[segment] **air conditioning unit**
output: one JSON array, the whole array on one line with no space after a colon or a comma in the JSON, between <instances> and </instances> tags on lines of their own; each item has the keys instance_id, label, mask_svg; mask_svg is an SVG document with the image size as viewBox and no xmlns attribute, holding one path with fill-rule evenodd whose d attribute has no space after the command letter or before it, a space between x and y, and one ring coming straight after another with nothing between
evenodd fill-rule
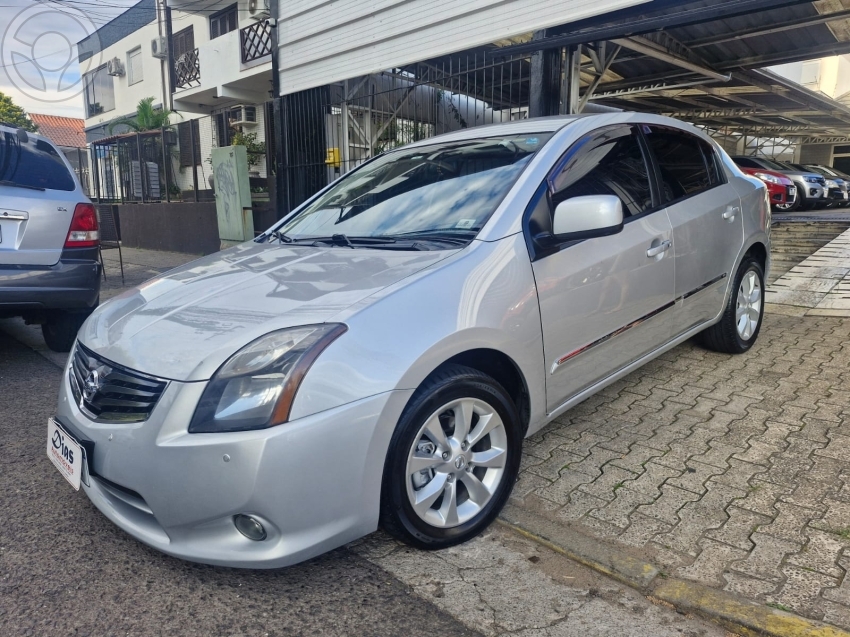
<instances>
[{"instance_id":1,"label":"air conditioning unit","mask_svg":"<svg viewBox=\"0 0 850 637\"><path fill-rule=\"evenodd\" d=\"M248 5L248 10L250 17L256 20L264 20L270 18L271 14L269 4L269 0L249 0Z\"/></svg>"},{"instance_id":2,"label":"air conditioning unit","mask_svg":"<svg viewBox=\"0 0 850 637\"><path fill-rule=\"evenodd\" d=\"M167 37L163 36L159 36L151 39L151 50L153 57L161 59L166 59L168 55Z\"/></svg>"},{"instance_id":3,"label":"air conditioning unit","mask_svg":"<svg viewBox=\"0 0 850 637\"><path fill-rule=\"evenodd\" d=\"M107 61L107 71L108 75L113 76L123 76L125 72L124 66L119 58L116 57Z\"/></svg>"},{"instance_id":4,"label":"air conditioning unit","mask_svg":"<svg viewBox=\"0 0 850 637\"><path fill-rule=\"evenodd\" d=\"M257 107L253 105L238 105L228 109L228 125L232 126L257 125Z\"/></svg>"}]
</instances>

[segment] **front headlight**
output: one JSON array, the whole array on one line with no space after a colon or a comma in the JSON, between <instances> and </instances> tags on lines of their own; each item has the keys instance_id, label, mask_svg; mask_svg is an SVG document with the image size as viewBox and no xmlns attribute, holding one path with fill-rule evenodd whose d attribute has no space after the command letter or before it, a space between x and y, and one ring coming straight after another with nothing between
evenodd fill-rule
<instances>
[{"instance_id":1,"label":"front headlight","mask_svg":"<svg viewBox=\"0 0 850 637\"><path fill-rule=\"evenodd\" d=\"M826 179L825 182L826 187L831 188L838 188L838 183L835 181L830 179Z\"/></svg>"},{"instance_id":2,"label":"front headlight","mask_svg":"<svg viewBox=\"0 0 850 637\"><path fill-rule=\"evenodd\" d=\"M231 432L267 428L287 421L298 387L312 364L324 349L348 329L344 324L322 324L279 330L266 335L248 344L228 359L213 376L206 387L193 416L188 432L193 433Z\"/></svg>"},{"instance_id":3,"label":"front headlight","mask_svg":"<svg viewBox=\"0 0 850 637\"><path fill-rule=\"evenodd\" d=\"M776 184L780 184L781 180L776 176L765 173L758 172L753 175L765 182Z\"/></svg>"},{"instance_id":4,"label":"front headlight","mask_svg":"<svg viewBox=\"0 0 850 637\"><path fill-rule=\"evenodd\" d=\"M804 180L809 183L819 183L820 179L820 178L812 176L806 176L805 175Z\"/></svg>"}]
</instances>

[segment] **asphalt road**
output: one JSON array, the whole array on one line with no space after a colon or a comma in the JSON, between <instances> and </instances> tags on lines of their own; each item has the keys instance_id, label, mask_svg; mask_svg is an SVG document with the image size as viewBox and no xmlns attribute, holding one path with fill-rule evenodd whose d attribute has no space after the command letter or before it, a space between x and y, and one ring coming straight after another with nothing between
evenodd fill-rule
<instances>
[{"instance_id":1,"label":"asphalt road","mask_svg":"<svg viewBox=\"0 0 850 637\"><path fill-rule=\"evenodd\" d=\"M382 569L344 548L299 566L275 571L243 571L192 564L163 555L137 542L106 520L81 492L75 492L46 459L46 423L54 408L61 370L0 330L0 589L0 635L7 637L22 635L50 636L55 635L249 635L466 636L475 634Z\"/></svg>"}]
</instances>

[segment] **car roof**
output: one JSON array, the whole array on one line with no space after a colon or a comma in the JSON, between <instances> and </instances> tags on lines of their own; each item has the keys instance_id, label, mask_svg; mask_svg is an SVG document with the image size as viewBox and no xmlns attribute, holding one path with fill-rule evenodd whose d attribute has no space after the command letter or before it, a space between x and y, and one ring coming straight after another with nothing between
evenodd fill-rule
<instances>
[{"instance_id":1,"label":"car roof","mask_svg":"<svg viewBox=\"0 0 850 637\"><path fill-rule=\"evenodd\" d=\"M572 115L562 115L532 118L502 123L496 123L458 130L421 140L401 147L406 149L438 143L492 137L538 133L556 132L578 119L599 119L599 126L621 123L645 123L675 127L697 135L705 139L711 139L701 131L692 125L673 118L645 113L629 111L613 111L611 112L587 113Z\"/></svg>"}]
</instances>

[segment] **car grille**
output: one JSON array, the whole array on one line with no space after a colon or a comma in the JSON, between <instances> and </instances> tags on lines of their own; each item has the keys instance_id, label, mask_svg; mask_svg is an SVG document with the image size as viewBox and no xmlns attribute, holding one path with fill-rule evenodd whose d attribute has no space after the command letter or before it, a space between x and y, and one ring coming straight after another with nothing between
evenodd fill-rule
<instances>
[{"instance_id":1,"label":"car grille","mask_svg":"<svg viewBox=\"0 0 850 637\"><path fill-rule=\"evenodd\" d=\"M98 421L140 422L147 419L167 385L167 381L126 369L99 357L78 343L72 357L69 380L75 402L87 415Z\"/></svg>"}]
</instances>

